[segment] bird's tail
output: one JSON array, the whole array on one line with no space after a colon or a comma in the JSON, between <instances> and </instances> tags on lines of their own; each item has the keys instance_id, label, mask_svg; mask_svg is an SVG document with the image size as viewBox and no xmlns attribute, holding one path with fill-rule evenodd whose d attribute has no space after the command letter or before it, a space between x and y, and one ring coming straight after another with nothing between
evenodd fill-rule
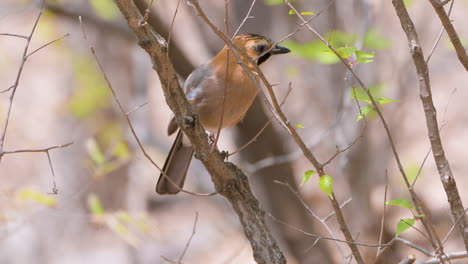
<instances>
[{"instance_id":1,"label":"bird's tail","mask_svg":"<svg viewBox=\"0 0 468 264\"><path fill-rule=\"evenodd\" d=\"M192 157L193 153L193 149L191 145L187 146L184 146L182 141L184 136L181 130L179 130L176 138L171 149L163 167L163 172L166 174L161 173L156 187L156 192L160 194L177 194L182 188L184 184L188 168L190 164Z\"/></svg>"}]
</instances>

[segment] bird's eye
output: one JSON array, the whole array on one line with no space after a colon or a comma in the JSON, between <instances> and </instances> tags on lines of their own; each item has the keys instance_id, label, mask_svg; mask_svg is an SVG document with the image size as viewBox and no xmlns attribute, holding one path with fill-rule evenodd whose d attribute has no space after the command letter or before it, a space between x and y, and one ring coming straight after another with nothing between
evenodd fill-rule
<instances>
[{"instance_id":1,"label":"bird's eye","mask_svg":"<svg viewBox=\"0 0 468 264\"><path fill-rule=\"evenodd\" d=\"M266 49L267 48L266 45L257 45L255 48L255 49L258 54L262 54Z\"/></svg>"}]
</instances>

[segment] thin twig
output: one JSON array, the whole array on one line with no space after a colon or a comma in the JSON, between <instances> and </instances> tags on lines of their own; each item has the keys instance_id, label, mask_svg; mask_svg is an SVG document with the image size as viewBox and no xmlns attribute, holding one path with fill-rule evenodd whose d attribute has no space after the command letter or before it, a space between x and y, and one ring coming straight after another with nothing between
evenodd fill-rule
<instances>
[{"instance_id":1,"label":"thin twig","mask_svg":"<svg viewBox=\"0 0 468 264\"><path fill-rule=\"evenodd\" d=\"M172 37L172 32L176 17L178 13L178 11L180 4L180 0L178 0L171 23L168 35L167 46L167 55L169 58L170 52L171 43Z\"/></svg>"},{"instance_id":2,"label":"thin twig","mask_svg":"<svg viewBox=\"0 0 468 264\"><path fill-rule=\"evenodd\" d=\"M297 199L303 206L310 215L315 219L321 223L327 231L329 235L333 238L336 238L333 232L326 222L334 213L322 219L312 210L302 198L298 191L293 188L289 183L282 182L275 180L274 183L287 187L291 193L295 194L294 195ZM346 258L345 254L339 243L335 242L336 245L338 250L344 260ZM348 202L346 202L341 206L345 206ZM351 202L351 199L347 200Z\"/></svg>"},{"instance_id":3,"label":"thin twig","mask_svg":"<svg viewBox=\"0 0 468 264\"><path fill-rule=\"evenodd\" d=\"M10 154L27 153L46 152L51 151L49 150L60 148L64 148L69 146L73 144L73 142L71 142L66 144L60 145L58 145L41 149L24 149L8 151L4 151L0 152L0 156L3 155Z\"/></svg>"},{"instance_id":4,"label":"thin twig","mask_svg":"<svg viewBox=\"0 0 468 264\"><path fill-rule=\"evenodd\" d=\"M41 46L30 53L26 56L26 59L35 53L48 46L54 43L63 39L64 38L69 36L71 34L69 33L65 34L65 35L61 37L51 41Z\"/></svg>"},{"instance_id":5,"label":"thin twig","mask_svg":"<svg viewBox=\"0 0 468 264\"><path fill-rule=\"evenodd\" d=\"M178 264L181 264L182 262L183 257L184 257L189 246L191 242L193 237L194 237L196 230L196 228L198 220L198 212L195 212L195 219L194 221L192 233L184 248L184 249L180 257L179 256Z\"/></svg>"},{"instance_id":6,"label":"thin twig","mask_svg":"<svg viewBox=\"0 0 468 264\"><path fill-rule=\"evenodd\" d=\"M341 210L344 207L353 200L352 197L351 197L346 200L339 206ZM331 217L335 215L335 212L332 212L330 213L325 217L323 219L324 222L328 221Z\"/></svg>"},{"instance_id":7,"label":"thin twig","mask_svg":"<svg viewBox=\"0 0 468 264\"><path fill-rule=\"evenodd\" d=\"M239 31L248 19L252 18L254 18L250 16L251 13L254 5L255 5L256 0L253 0L247 13L240 25L239 25L237 29L231 38L232 41L233 39L236 35L237 35Z\"/></svg>"},{"instance_id":8,"label":"thin twig","mask_svg":"<svg viewBox=\"0 0 468 264\"><path fill-rule=\"evenodd\" d=\"M21 38L28 40L29 38L29 37L21 35L8 33L0 33L0 35L5 36L10 36L14 37Z\"/></svg>"},{"instance_id":9,"label":"thin twig","mask_svg":"<svg viewBox=\"0 0 468 264\"><path fill-rule=\"evenodd\" d=\"M36 28L39 21L43 13L43 9L45 1L46 0L42 0L39 13L34 23L30 33L28 37L27 36L27 41L25 46L23 52L21 63L17 74L15 82L13 86L6 90L13 90L10 96L8 109L0 140L0 152L2 152L4 148L5 139L9 123L13 103L20 80L21 75L23 71L24 66L26 62L27 54L31 40ZM0 163L2 157L0 155Z\"/></svg>"},{"instance_id":10,"label":"thin twig","mask_svg":"<svg viewBox=\"0 0 468 264\"><path fill-rule=\"evenodd\" d=\"M446 116L448 108L454 93L456 92L456 88L452 89L448 100L444 110L443 116L442 123L439 129L440 133L441 133L443 129L446 125ZM411 188L414 188L416 182L421 174L423 168L428 157L431 152L432 148L432 145L427 152L419 168L415 178L412 183Z\"/></svg>"},{"instance_id":11,"label":"thin twig","mask_svg":"<svg viewBox=\"0 0 468 264\"><path fill-rule=\"evenodd\" d=\"M464 214L461 215L455 222L447 234L442 241L442 244L446 244L445 243L449 237L452 233L455 228L464 216L468 210L468 207L466 210L465 208ZM438 249L436 249L435 251L436 253Z\"/></svg>"},{"instance_id":12,"label":"thin twig","mask_svg":"<svg viewBox=\"0 0 468 264\"><path fill-rule=\"evenodd\" d=\"M48 157L49 166L51 170L53 182L52 192L49 194L58 194L58 189L56 184L55 175L50 155L49 151L55 149L68 147L74 143L72 142L66 144L53 146L41 149L24 149L8 151L1 151L0 154L0 158L4 155L12 154L27 153L36 153L41 152L46 153L47 159Z\"/></svg>"},{"instance_id":13,"label":"thin twig","mask_svg":"<svg viewBox=\"0 0 468 264\"><path fill-rule=\"evenodd\" d=\"M334 155L327 160L326 162L322 163L323 168L324 167L330 163L340 154L347 151L348 150L352 147L362 138L363 138L365 130L367 126L367 122L365 122L361 129L361 131L358 137L356 137L354 141L346 147L342 149L339 149L337 146L337 150Z\"/></svg>"},{"instance_id":14,"label":"thin twig","mask_svg":"<svg viewBox=\"0 0 468 264\"><path fill-rule=\"evenodd\" d=\"M126 115L130 115L130 114L144 106L145 106L149 103L148 102L147 100L146 102L140 105L125 113Z\"/></svg>"},{"instance_id":15,"label":"thin twig","mask_svg":"<svg viewBox=\"0 0 468 264\"><path fill-rule=\"evenodd\" d=\"M428 137L431 144L433 154L440 178L450 206L453 217L455 219L464 214L464 208L450 164L445 154L440 134L436 113L437 113L432 97L428 65L425 61L424 56L417 32L414 25L402 0L391 0L394 6L398 17L401 23L402 28L406 35L410 46L410 51L416 71L419 82L420 98L422 102L425 115ZM442 13L446 16L444 8L434 6L455 47L457 42L453 38L456 33L450 21L444 22ZM460 224L460 231L464 241L465 247L468 252L468 217L464 217ZM439 257L442 263L443 246L435 231L432 231L436 242L440 252ZM468 58L465 51L462 47L466 63L464 65L468 70ZM458 51L460 62L464 60ZM435 4L435 0L430 0L431 4Z\"/></svg>"},{"instance_id":16,"label":"thin twig","mask_svg":"<svg viewBox=\"0 0 468 264\"><path fill-rule=\"evenodd\" d=\"M141 27L146 25L147 23L148 17L149 19L149 15L151 12L151 7L153 3L153 0L151 0L151 1L148 6L146 10L145 11L143 18L139 23L140 28Z\"/></svg>"},{"instance_id":17,"label":"thin twig","mask_svg":"<svg viewBox=\"0 0 468 264\"><path fill-rule=\"evenodd\" d=\"M379 244L383 243L382 242L384 229L386 212L386 207L388 184L388 173L386 169L385 171L385 186L383 204L383 211L382 215L381 224L379 235ZM381 249L381 248L377 248L376 257L377 259L380 253Z\"/></svg>"},{"instance_id":18,"label":"thin twig","mask_svg":"<svg viewBox=\"0 0 468 264\"><path fill-rule=\"evenodd\" d=\"M451 260L460 259L464 259L468 258L468 252L464 251L466 252L455 252L447 254L443 258L443 260ZM440 263L440 259L438 258L432 258L432 259L424 261L419 261L415 263L417 264L435 264Z\"/></svg>"},{"instance_id":19,"label":"thin twig","mask_svg":"<svg viewBox=\"0 0 468 264\"><path fill-rule=\"evenodd\" d=\"M217 146L221 131L223 127L223 123L225 114L225 108L227 93L227 89L230 78L229 77L229 70L230 50L228 47L226 50L226 57L224 85L222 101L221 110L220 114L221 113L219 122L215 137L214 136L213 144L210 151L208 155L208 157L213 153ZM229 22L228 9L228 0L225 0L225 19L224 17L226 35L229 35L229 27L228 20Z\"/></svg>"},{"instance_id":20,"label":"thin twig","mask_svg":"<svg viewBox=\"0 0 468 264\"><path fill-rule=\"evenodd\" d=\"M274 116L271 116L269 119L261 129L257 132L255 136L242 146L233 152L231 153L230 151L229 156L230 157L240 152L247 147L252 143L260 136L273 120ZM283 100L280 105L281 106L284 104L287 98L292 90L292 86L290 82L288 90Z\"/></svg>"},{"instance_id":21,"label":"thin twig","mask_svg":"<svg viewBox=\"0 0 468 264\"><path fill-rule=\"evenodd\" d=\"M280 223L285 225L290 228L300 232L306 235L316 237L320 239L328 240L348 244L352 244L357 246L374 247L384 247L389 245L389 243L385 244L373 244L357 242L352 242L345 240L338 239L330 237L324 237L314 233L307 232L303 230L293 226L277 218L270 214L268 214L272 219Z\"/></svg>"},{"instance_id":22,"label":"thin twig","mask_svg":"<svg viewBox=\"0 0 468 264\"><path fill-rule=\"evenodd\" d=\"M443 6L439 1L435 0L429 0L429 1L435 10L441 21L443 26L447 32L448 35L454 47L459 60L468 72L468 56L464 47L463 46L453 25ZM467 247L468 249L468 244Z\"/></svg>"}]
</instances>

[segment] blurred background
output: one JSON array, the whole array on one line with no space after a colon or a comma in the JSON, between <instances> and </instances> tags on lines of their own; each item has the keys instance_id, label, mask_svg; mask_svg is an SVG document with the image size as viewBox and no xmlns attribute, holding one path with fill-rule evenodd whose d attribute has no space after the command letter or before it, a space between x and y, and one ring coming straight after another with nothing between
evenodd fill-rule
<instances>
[{"instance_id":1,"label":"blurred background","mask_svg":"<svg viewBox=\"0 0 468 264\"><path fill-rule=\"evenodd\" d=\"M165 102L157 75L112 0L48 0L31 42L30 51L66 34L71 35L37 52L26 61L14 99L4 150L37 149L73 142L71 146L49 151L56 178L54 178L45 152L4 155L0 164L0 263L176 263L183 254L183 263L254 263L251 249L236 215L223 196L198 197L182 193L176 196L158 196L154 190L159 173L143 155L116 104L89 50L93 46L126 111L142 106L129 115L138 136L151 157L161 166L174 139L165 134L171 113ZM324 170L334 178L334 191L340 203L353 198L343 209L349 228L358 241L377 245L384 208L384 189L388 181L387 200L409 197L400 175L380 121L369 113L367 124L358 118L359 111L350 88L353 84L342 65L311 32L303 29L282 42L293 51L289 55L271 58L263 69L281 101L291 83L293 89L282 108L320 162L326 161L339 149L345 148L362 134L358 142L331 162ZM292 3L301 11L320 13L310 24L345 54L350 46L371 56L355 66L356 71L378 98L397 100L382 106L407 173L414 179L430 147L414 69L405 36L390 1L360 0L349 1L299 0ZM286 182L297 189L309 208L322 218L333 212L327 197L320 191L315 176L299 188L305 171L312 169L286 131L275 120L256 141L230 159L245 171L255 194L267 213L299 229L329 237L326 228L310 215L291 190L273 181ZM468 184L466 160L468 139L466 128L468 117L464 100L468 100L468 78L444 33L429 63L433 96L440 124L444 124L442 140L464 204L468 203L467 190ZM200 19L193 8L181 0L171 35L171 57L182 82L194 68L207 61L224 45ZM276 221L267 215L266 219L290 263L339 263L350 253L348 246L323 239L312 247L315 239ZM249 18L239 32L265 35L276 41L297 30L301 23L280 0L256 0ZM440 236L444 237L452 226L451 214L431 153L414 188L426 205ZM40 1L20 0L1 0L0 5L0 33L28 35L39 12ZM220 149L233 152L252 138L270 118L271 114L259 97L244 120L235 128L223 130L219 144ZM0 35L0 91L14 84L19 69L26 39ZM406 1L427 57L442 27L428 1ZM167 38L178 0L154 0L149 21L161 35ZM210 178L198 160L191 163L185 189L199 193L215 191ZM394 236L399 219L413 217L406 208L387 206L383 237L386 243ZM246 15L253 1L229 1L229 30L232 35ZM225 1L200 0L200 5L219 28L224 28ZM468 35L468 28L462 23L468 8L468 1L456 1L451 18L461 38ZM411 253L424 260L419 252L396 243L385 256L385 263L395 263ZM445 244L445 252L462 251L464 246L457 229ZM430 244L413 228L400 236L430 250ZM0 124L3 129L12 90L0 94ZM374 261L376 248L360 247L366 261ZM337 238L343 238L335 220L332 216L326 223ZM88 40L84 39L78 16L82 17ZM149 1L136 0L141 10L146 10ZM59 194L51 194L55 183ZM348 54L350 61L356 61L355 55ZM193 232L193 240L185 248Z\"/></svg>"}]
</instances>

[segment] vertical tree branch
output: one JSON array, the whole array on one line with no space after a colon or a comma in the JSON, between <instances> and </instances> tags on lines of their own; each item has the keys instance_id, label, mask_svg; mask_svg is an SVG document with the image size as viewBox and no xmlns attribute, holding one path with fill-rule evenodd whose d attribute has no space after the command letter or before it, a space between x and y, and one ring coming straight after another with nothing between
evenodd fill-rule
<instances>
[{"instance_id":1,"label":"vertical tree branch","mask_svg":"<svg viewBox=\"0 0 468 264\"><path fill-rule=\"evenodd\" d=\"M462 44L455 29L448 16L443 6L444 4L440 1L433 0L429 0L440 19L454 47L458 57L460 61L468 72L468 56L465 49Z\"/></svg>"},{"instance_id":2,"label":"vertical tree branch","mask_svg":"<svg viewBox=\"0 0 468 264\"><path fill-rule=\"evenodd\" d=\"M429 75L429 70L422 51L419 41L418 36L413 23L402 0L392 0L394 6L401 23L403 29L408 39L410 50L417 73L419 82L420 92L420 96L425 114L427 128L433 154L437 167L451 210L454 219L462 218L459 225L467 250L468 250L468 216L463 216L465 212L449 163L445 155L440 136L436 110L432 98Z\"/></svg>"},{"instance_id":3,"label":"vertical tree branch","mask_svg":"<svg viewBox=\"0 0 468 264\"><path fill-rule=\"evenodd\" d=\"M286 263L285 259L265 222L264 213L250 189L247 178L243 172L231 163L224 162L223 157L217 149L209 156L211 146L208 141L204 130L196 118L178 82L173 66L167 56L167 42L148 24L140 26L143 16L132 0L114 0L124 16L129 26L138 38L140 46L147 52L151 59L154 68L160 77L162 88L168 105L175 114L176 121L192 143L197 158L200 158L205 167L210 174L218 192L228 199L239 217L245 233L251 244L255 260L259 263Z\"/></svg>"}]
</instances>

